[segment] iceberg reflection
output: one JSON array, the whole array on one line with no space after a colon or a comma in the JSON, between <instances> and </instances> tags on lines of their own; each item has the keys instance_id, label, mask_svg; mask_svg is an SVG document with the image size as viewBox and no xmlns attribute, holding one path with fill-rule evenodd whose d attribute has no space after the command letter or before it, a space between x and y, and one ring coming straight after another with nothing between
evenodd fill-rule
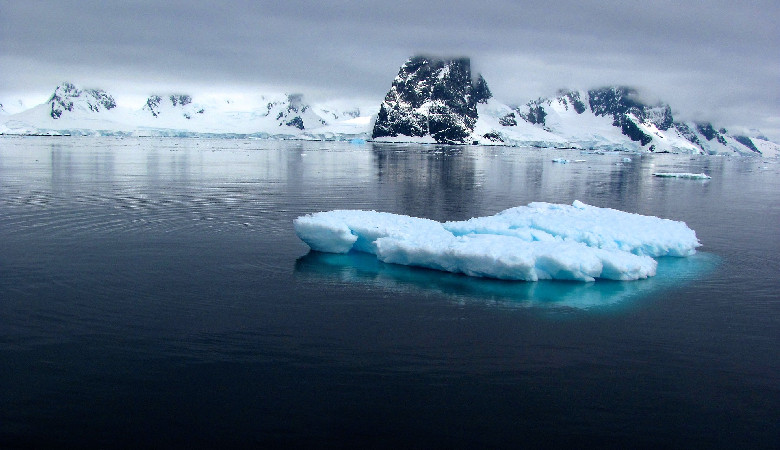
<instances>
[{"instance_id":1,"label":"iceberg reflection","mask_svg":"<svg viewBox=\"0 0 780 450\"><path fill-rule=\"evenodd\" d=\"M719 259L716 255L701 252L686 258L666 257L658 258L657 277L634 281L620 281L604 280L594 283L548 280L534 282L510 281L471 277L465 275L381 262L371 254L353 251L345 254L340 254L311 251L296 260L295 267L296 276L347 284L356 283L372 285L385 290L408 292L416 290L437 292L454 297L459 301L477 301L518 307L587 309L621 305L682 285L707 273L717 266Z\"/></svg>"}]
</instances>

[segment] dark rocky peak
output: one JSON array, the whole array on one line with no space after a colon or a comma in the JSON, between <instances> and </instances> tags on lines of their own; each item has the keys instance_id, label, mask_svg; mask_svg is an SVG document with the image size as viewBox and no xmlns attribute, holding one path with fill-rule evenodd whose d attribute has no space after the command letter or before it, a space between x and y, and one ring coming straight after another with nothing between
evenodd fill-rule
<instances>
[{"instance_id":1,"label":"dark rocky peak","mask_svg":"<svg viewBox=\"0 0 780 450\"><path fill-rule=\"evenodd\" d=\"M560 89L557 93L557 101L560 103L568 110L569 106L573 108L577 114L583 114L586 110L586 106L581 99L581 96L579 92L566 89Z\"/></svg>"},{"instance_id":2,"label":"dark rocky peak","mask_svg":"<svg viewBox=\"0 0 780 450\"><path fill-rule=\"evenodd\" d=\"M481 74L478 74L476 79L473 84L473 88L472 92L473 100L477 103L486 103L488 99L492 98L492 93L489 88L485 80Z\"/></svg>"},{"instance_id":3,"label":"dark rocky peak","mask_svg":"<svg viewBox=\"0 0 780 450\"><path fill-rule=\"evenodd\" d=\"M193 114L203 114L206 110L196 107L192 102L192 97L187 94L170 94L164 97L160 95L150 95L142 109L149 111L154 117L158 117L162 114L164 109L173 109L187 119L191 119Z\"/></svg>"},{"instance_id":4,"label":"dark rocky peak","mask_svg":"<svg viewBox=\"0 0 780 450\"><path fill-rule=\"evenodd\" d=\"M678 130L682 136L692 143L700 147L701 147L701 144L695 130L691 129L686 123L682 122L674 122L673 124L674 128Z\"/></svg>"},{"instance_id":5,"label":"dark rocky peak","mask_svg":"<svg viewBox=\"0 0 780 450\"><path fill-rule=\"evenodd\" d=\"M171 102L172 106L176 107L177 105L184 106L192 103L192 99L190 95L182 94L173 94L168 97Z\"/></svg>"},{"instance_id":6,"label":"dark rocky peak","mask_svg":"<svg viewBox=\"0 0 780 450\"><path fill-rule=\"evenodd\" d=\"M147 100L145 105L143 109L149 110L154 117L158 117L159 113L160 106L162 101L162 97L158 95L151 95Z\"/></svg>"},{"instance_id":7,"label":"dark rocky peak","mask_svg":"<svg viewBox=\"0 0 780 450\"><path fill-rule=\"evenodd\" d=\"M517 108L518 115L531 124L538 124L544 126L547 113L544 107L545 105L549 106L551 102L549 99L539 98L540 99L529 101L524 108Z\"/></svg>"},{"instance_id":8,"label":"dark rocky peak","mask_svg":"<svg viewBox=\"0 0 780 450\"><path fill-rule=\"evenodd\" d=\"M401 67L381 105L372 135L374 138L403 135L415 137L431 136L439 143L465 143L473 131L477 118L477 103L485 103L492 95L482 75L473 76L469 58L444 59L426 56L416 56L411 58Z\"/></svg>"},{"instance_id":9,"label":"dark rocky peak","mask_svg":"<svg viewBox=\"0 0 780 450\"><path fill-rule=\"evenodd\" d=\"M54 92L48 101L51 106L50 116L54 119L59 119L65 111L72 112L77 104L82 104L82 108L94 112L98 112L112 109L116 107L116 103L113 97L102 89L89 89L81 90L71 83L64 82L56 87Z\"/></svg>"},{"instance_id":10,"label":"dark rocky peak","mask_svg":"<svg viewBox=\"0 0 780 450\"><path fill-rule=\"evenodd\" d=\"M510 112L499 118L499 124L502 126L517 126L517 121L515 112Z\"/></svg>"},{"instance_id":11,"label":"dark rocky peak","mask_svg":"<svg viewBox=\"0 0 780 450\"><path fill-rule=\"evenodd\" d=\"M303 100L303 94L297 93L292 94L287 94L287 111L291 113L305 113L309 109L309 105L306 105Z\"/></svg>"},{"instance_id":12,"label":"dark rocky peak","mask_svg":"<svg viewBox=\"0 0 780 450\"><path fill-rule=\"evenodd\" d=\"M743 135L737 135L733 136L735 140L746 147L752 151L756 153L761 154L761 152L756 146L750 137Z\"/></svg>"},{"instance_id":13,"label":"dark rocky peak","mask_svg":"<svg viewBox=\"0 0 780 450\"><path fill-rule=\"evenodd\" d=\"M265 116L273 116L280 126L286 126L304 130L307 126L310 128L325 125L327 122L317 115L305 101L303 95L299 93L287 94L284 100L271 101L267 103Z\"/></svg>"},{"instance_id":14,"label":"dark rocky peak","mask_svg":"<svg viewBox=\"0 0 780 450\"><path fill-rule=\"evenodd\" d=\"M654 105L647 105L639 98L637 89L625 86L613 86L588 91L590 108L596 116L612 116L616 122L620 122L622 116L630 114L643 122L652 123L662 130L668 130L673 124L674 120L669 106L662 103Z\"/></svg>"},{"instance_id":15,"label":"dark rocky peak","mask_svg":"<svg viewBox=\"0 0 780 450\"><path fill-rule=\"evenodd\" d=\"M667 130L674 125L674 120L669 106L662 103L655 105L647 105L640 99L636 89L624 86L615 86L596 89L588 91L590 108L596 116L611 116L613 120L613 125L621 128L623 134L635 141L639 141L641 145L645 145L652 141L652 137L645 132L639 127L638 123L652 124L661 130Z\"/></svg>"},{"instance_id":16,"label":"dark rocky peak","mask_svg":"<svg viewBox=\"0 0 780 450\"><path fill-rule=\"evenodd\" d=\"M553 102L556 102L564 107L565 110L573 109L577 114L581 114L586 111L586 107L582 100L579 92L565 89L561 89L557 93L556 97L551 99L547 98L540 98L536 100L529 101L525 106L516 108L517 114L526 121L532 124L537 124L545 127L546 123L545 120L548 113L546 107L552 106Z\"/></svg>"},{"instance_id":17,"label":"dark rocky peak","mask_svg":"<svg viewBox=\"0 0 780 450\"><path fill-rule=\"evenodd\" d=\"M646 108L645 113L645 120L650 122L657 126L661 130L668 130L674 123L674 119L669 105L661 105L663 104L652 107Z\"/></svg>"},{"instance_id":18,"label":"dark rocky peak","mask_svg":"<svg viewBox=\"0 0 780 450\"><path fill-rule=\"evenodd\" d=\"M605 87L588 91L590 108L595 115L600 116L613 116L632 113L637 114L641 114L645 105L637 99L637 90L624 86L616 86L614 87Z\"/></svg>"},{"instance_id":19,"label":"dark rocky peak","mask_svg":"<svg viewBox=\"0 0 780 450\"><path fill-rule=\"evenodd\" d=\"M700 122L695 124L698 132L708 141L715 139L718 143L724 145L728 144L725 138L727 131L724 127L719 130L716 130L711 123L707 122Z\"/></svg>"}]
</instances>

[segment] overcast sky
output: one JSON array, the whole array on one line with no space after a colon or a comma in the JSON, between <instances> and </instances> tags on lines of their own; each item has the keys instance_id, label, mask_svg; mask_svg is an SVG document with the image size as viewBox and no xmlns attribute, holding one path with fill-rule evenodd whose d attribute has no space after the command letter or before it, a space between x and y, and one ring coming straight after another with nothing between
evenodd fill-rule
<instances>
[{"instance_id":1,"label":"overcast sky","mask_svg":"<svg viewBox=\"0 0 780 450\"><path fill-rule=\"evenodd\" d=\"M663 0L638 2L621 0L527 2L494 0L230 1L64 1L0 0L0 102L7 104L19 98L42 103L60 81L107 90L121 102L130 103L156 92L188 92L193 94L272 91L301 92L314 101L347 96L380 103L400 65L414 53L471 57L473 68L483 74L497 99L512 104L554 94L558 88L590 88L613 84L635 85L648 101L663 100L671 105L676 117L711 121L726 127L758 127L777 141L780 129L780 2L773 0L751 2Z\"/></svg>"}]
</instances>

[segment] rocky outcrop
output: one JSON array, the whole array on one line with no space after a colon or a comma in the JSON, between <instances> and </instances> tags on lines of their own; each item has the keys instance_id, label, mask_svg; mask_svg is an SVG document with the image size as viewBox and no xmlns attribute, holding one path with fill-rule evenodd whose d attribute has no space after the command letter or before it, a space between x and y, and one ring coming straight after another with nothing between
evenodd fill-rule
<instances>
[{"instance_id":1,"label":"rocky outcrop","mask_svg":"<svg viewBox=\"0 0 780 450\"><path fill-rule=\"evenodd\" d=\"M400 69L381 105L372 133L373 138L405 136L414 137L423 137L430 136L438 143L464 143L469 142L478 117L477 104L488 100L492 95L482 75L472 76L469 58L451 59L447 60L423 56L415 56L407 61Z\"/></svg>"},{"instance_id":2,"label":"rocky outcrop","mask_svg":"<svg viewBox=\"0 0 780 450\"><path fill-rule=\"evenodd\" d=\"M151 95L147 100L142 109L151 113L154 118L164 114L171 114L180 115L186 119L191 119L197 114L204 114L205 109L192 103L192 96L185 94L170 94L165 96L157 95Z\"/></svg>"},{"instance_id":3,"label":"rocky outcrop","mask_svg":"<svg viewBox=\"0 0 780 450\"><path fill-rule=\"evenodd\" d=\"M97 112L113 109L117 106L114 98L103 90L97 89L87 89L81 90L69 82L65 82L55 88L53 95L49 98L48 102L51 106L50 115L53 119L59 119L66 112L72 112L75 108Z\"/></svg>"},{"instance_id":4,"label":"rocky outcrop","mask_svg":"<svg viewBox=\"0 0 780 450\"><path fill-rule=\"evenodd\" d=\"M266 106L267 111L265 116L273 116L280 127L286 126L296 128L300 130L315 128L319 127L327 123L324 119L315 113L309 105L304 102L302 94L288 94L285 100L269 101Z\"/></svg>"},{"instance_id":5,"label":"rocky outcrop","mask_svg":"<svg viewBox=\"0 0 780 450\"><path fill-rule=\"evenodd\" d=\"M598 116L612 116L614 126L621 128L622 133L634 141L639 141L643 146L649 144L653 139L651 135L641 129L636 122L645 123L651 123L660 130L666 131L673 125L673 121L670 106L661 104L654 106L648 106L639 100L635 89L623 86L595 89L588 91L590 107L593 113Z\"/></svg>"}]
</instances>

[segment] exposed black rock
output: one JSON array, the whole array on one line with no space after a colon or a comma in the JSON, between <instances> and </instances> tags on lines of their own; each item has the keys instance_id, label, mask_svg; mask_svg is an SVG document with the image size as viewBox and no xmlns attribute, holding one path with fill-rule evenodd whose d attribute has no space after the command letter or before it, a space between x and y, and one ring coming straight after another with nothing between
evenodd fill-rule
<instances>
[{"instance_id":1,"label":"exposed black rock","mask_svg":"<svg viewBox=\"0 0 780 450\"><path fill-rule=\"evenodd\" d=\"M407 61L400 69L380 107L372 134L373 138L402 135L414 137L432 136L438 143L467 143L473 131L478 117L476 105L487 101L492 95L485 81L481 76L473 77L471 72L470 59L464 58L446 60L422 56L415 56Z\"/></svg>"},{"instance_id":2,"label":"exposed black rock","mask_svg":"<svg viewBox=\"0 0 780 450\"><path fill-rule=\"evenodd\" d=\"M190 95L178 94L174 94L169 96L169 98L173 106L181 105L182 106L190 104L192 101L192 99Z\"/></svg>"},{"instance_id":3,"label":"exposed black rock","mask_svg":"<svg viewBox=\"0 0 780 450\"><path fill-rule=\"evenodd\" d=\"M500 118L499 119L499 124L503 126L517 126L517 122L515 113L513 112L507 114Z\"/></svg>"},{"instance_id":4,"label":"exposed black rock","mask_svg":"<svg viewBox=\"0 0 780 450\"><path fill-rule=\"evenodd\" d=\"M719 143L726 145L727 141L723 135L728 132L724 129L716 130L711 123L707 122L696 123L696 127L700 134L705 137L706 141L710 141L714 139Z\"/></svg>"},{"instance_id":5,"label":"exposed black rock","mask_svg":"<svg viewBox=\"0 0 780 450\"><path fill-rule=\"evenodd\" d=\"M529 105L529 109L527 113L523 115L526 120L532 124L538 124L545 125L545 118L547 114L541 104L532 104L533 105ZM543 101L539 100L540 103Z\"/></svg>"},{"instance_id":6,"label":"exposed black rock","mask_svg":"<svg viewBox=\"0 0 780 450\"><path fill-rule=\"evenodd\" d=\"M302 130L304 129L304 124L302 119L300 116L296 116L292 118L292 119L285 123L285 125L295 127Z\"/></svg>"},{"instance_id":7,"label":"exposed black rock","mask_svg":"<svg viewBox=\"0 0 780 450\"><path fill-rule=\"evenodd\" d=\"M740 135L735 135L737 136L733 136L736 141L750 149L752 151L761 154L761 152L755 145L752 140L748 136Z\"/></svg>"},{"instance_id":8,"label":"exposed black rock","mask_svg":"<svg viewBox=\"0 0 780 450\"><path fill-rule=\"evenodd\" d=\"M116 104L114 98L103 90L97 89L91 89L81 90L71 83L65 82L56 87L54 92L48 101L51 107L50 116L54 119L59 119L65 111L73 111L75 102L83 102L87 109L94 112L98 112L115 108Z\"/></svg>"},{"instance_id":9,"label":"exposed black rock","mask_svg":"<svg viewBox=\"0 0 780 450\"><path fill-rule=\"evenodd\" d=\"M201 108L197 110L193 110L193 107L181 109L188 105L192 104L192 96L185 94L169 94L165 99L159 95L151 95L147 100L143 108L144 110L148 110L154 117L158 117L162 112L161 107L169 105L174 108L180 108L178 114L180 114L187 119L191 119L193 114L202 114L206 111Z\"/></svg>"},{"instance_id":10,"label":"exposed black rock","mask_svg":"<svg viewBox=\"0 0 780 450\"><path fill-rule=\"evenodd\" d=\"M490 131L492 132L484 133L483 137L493 142L504 142L503 138L501 136L498 132L494 131Z\"/></svg>"},{"instance_id":11,"label":"exposed black rock","mask_svg":"<svg viewBox=\"0 0 780 450\"><path fill-rule=\"evenodd\" d=\"M492 98L492 93L489 88L485 80L481 74L478 74L476 80L474 84L472 93L473 99L476 103L485 103L488 99Z\"/></svg>"},{"instance_id":12,"label":"exposed black rock","mask_svg":"<svg viewBox=\"0 0 780 450\"><path fill-rule=\"evenodd\" d=\"M103 109L108 110L115 108L117 106L114 98L103 90L97 89L88 89L84 91L87 95L87 100L90 111L99 112Z\"/></svg>"},{"instance_id":13,"label":"exposed black rock","mask_svg":"<svg viewBox=\"0 0 780 450\"><path fill-rule=\"evenodd\" d=\"M692 129L686 124L682 122L674 122L673 126L679 131L681 135L687 139L690 142L700 147L702 146L699 140L698 136L693 129Z\"/></svg>"},{"instance_id":14,"label":"exposed black rock","mask_svg":"<svg viewBox=\"0 0 780 450\"><path fill-rule=\"evenodd\" d=\"M645 145L652 141L652 137L646 133L638 126L637 122L644 123L651 123L661 130L667 130L675 123L669 105L660 104L653 106L647 105L637 98L637 90L624 86L595 89L588 91L590 108L596 116L612 116L614 125L620 127L623 134L635 141L639 141L641 145Z\"/></svg>"},{"instance_id":15,"label":"exposed black rock","mask_svg":"<svg viewBox=\"0 0 780 450\"><path fill-rule=\"evenodd\" d=\"M309 105L305 103L302 94L295 93L287 95L285 100L274 101L267 103L266 107L267 111L265 115L274 117L280 127L285 126L293 127L302 130L306 129L307 124L311 128L312 126L325 125L327 122L315 113L313 111Z\"/></svg>"},{"instance_id":16,"label":"exposed black rock","mask_svg":"<svg viewBox=\"0 0 780 450\"><path fill-rule=\"evenodd\" d=\"M146 102L145 109L148 109L154 117L158 117L160 104L163 98L157 95L153 95L148 98Z\"/></svg>"},{"instance_id":17,"label":"exposed black rock","mask_svg":"<svg viewBox=\"0 0 780 450\"><path fill-rule=\"evenodd\" d=\"M555 101L559 102L567 111L571 106L577 114L581 114L585 112L586 108L585 104L581 101L579 92L562 89L559 90L555 99L550 99L540 98L529 102L522 108L517 108L517 112L520 117L530 123L545 126L547 113L544 106L549 106Z\"/></svg>"},{"instance_id":18,"label":"exposed black rock","mask_svg":"<svg viewBox=\"0 0 780 450\"><path fill-rule=\"evenodd\" d=\"M586 105L582 102L579 91L574 91L562 89L558 91L558 97L559 101L563 103L566 108L570 105L572 106L577 114L583 114L586 110Z\"/></svg>"}]
</instances>

